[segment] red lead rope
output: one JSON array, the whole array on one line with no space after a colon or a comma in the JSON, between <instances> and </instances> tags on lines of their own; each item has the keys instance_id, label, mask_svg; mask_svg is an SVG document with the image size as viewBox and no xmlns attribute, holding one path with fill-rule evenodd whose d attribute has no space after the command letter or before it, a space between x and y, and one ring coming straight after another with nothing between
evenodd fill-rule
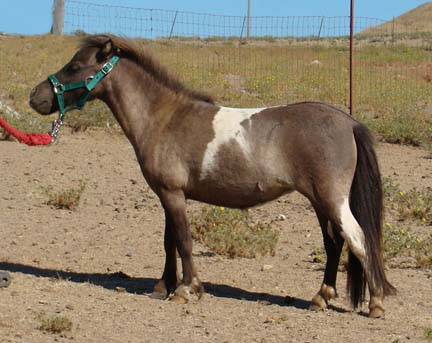
<instances>
[{"instance_id":1,"label":"red lead rope","mask_svg":"<svg viewBox=\"0 0 432 343\"><path fill-rule=\"evenodd\" d=\"M20 131L10 126L4 119L0 117L0 126L4 128L4 130L8 132L22 143L32 146L41 145L49 145L52 141L52 136L47 133L33 133L27 134Z\"/></svg>"}]
</instances>

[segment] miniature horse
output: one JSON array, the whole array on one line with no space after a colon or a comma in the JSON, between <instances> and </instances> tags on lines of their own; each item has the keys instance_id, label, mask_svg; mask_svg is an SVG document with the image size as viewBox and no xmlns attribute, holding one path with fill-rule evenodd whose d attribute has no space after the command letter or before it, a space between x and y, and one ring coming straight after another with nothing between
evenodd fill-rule
<instances>
[{"instance_id":1,"label":"miniature horse","mask_svg":"<svg viewBox=\"0 0 432 343\"><path fill-rule=\"evenodd\" d=\"M216 105L209 96L189 89L172 76L146 51L133 41L110 35L95 35L84 38L81 47L69 63L54 75L61 86L92 78L106 68L112 58L116 58L116 65L108 67L109 74L86 96L86 100L100 99L108 105L133 147L147 183L158 196L165 212L165 228L164 245L166 256L164 271L152 294L156 298L167 298L175 290L172 300L185 304L193 294L200 296L204 291L192 261L192 241L186 213L186 200L191 199L215 205L233 208L247 208L267 202L292 191L298 191L309 199L316 213L322 231L327 258L323 283L311 303L311 310L326 309L329 300L336 297L336 277L342 247L345 241L349 247L348 277L347 288L352 306L356 308L364 302L367 283L369 290L369 317L380 317L384 312L383 297L395 293L395 288L388 282L384 270L382 236L382 191L380 174L371 136L367 128L342 111L322 103L307 102L266 108L227 108ZM30 106L43 115L52 114L60 108L49 79L42 82L31 91ZM64 105L71 106L81 101L85 90L73 89L64 93ZM183 278L177 276L176 249L181 257Z\"/></svg>"}]
</instances>

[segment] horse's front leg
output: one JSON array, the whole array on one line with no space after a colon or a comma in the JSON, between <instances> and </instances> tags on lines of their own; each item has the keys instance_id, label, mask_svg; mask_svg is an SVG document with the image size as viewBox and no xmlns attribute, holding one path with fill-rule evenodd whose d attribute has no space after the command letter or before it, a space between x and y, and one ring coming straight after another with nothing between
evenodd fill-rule
<instances>
[{"instance_id":1,"label":"horse's front leg","mask_svg":"<svg viewBox=\"0 0 432 343\"><path fill-rule=\"evenodd\" d=\"M188 223L186 212L186 200L183 191L179 190L175 191L161 191L160 198L170 225L169 226L172 239L173 238L175 246L181 258L183 277L181 283L176 289L172 301L180 303L186 303L190 298L191 294L196 294L199 298L203 294L204 290L202 285L197 276L194 267L192 257L192 238ZM169 262L169 275L172 275L173 270L170 266L175 262L175 248L171 248L174 252L170 258L174 259L174 262ZM167 259L168 262L168 254Z\"/></svg>"},{"instance_id":2,"label":"horse's front leg","mask_svg":"<svg viewBox=\"0 0 432 343\"><path fill-rule=\"evenodd\" d=\"M178 285L179 280L177 272L176 244L174 233L173 221L171 217L169 212L165 209L165 223L164 246L166 255L164 271L162 277L155 286L151 297L157 299L165 299L169 296L170 292L175 290Z\"/></svg>"}]
</instances>

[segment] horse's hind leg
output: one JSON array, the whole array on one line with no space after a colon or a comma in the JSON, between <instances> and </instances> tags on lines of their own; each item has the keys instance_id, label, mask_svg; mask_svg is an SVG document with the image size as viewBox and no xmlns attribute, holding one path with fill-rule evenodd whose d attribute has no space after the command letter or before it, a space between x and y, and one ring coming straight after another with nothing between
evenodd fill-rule
<instances>
[{"instance_id":1,"label":"horse's hind leg","mask_svg":"<svg viewBox=\"0 0 432 343\"><path fill-rule=\"evenodd\" d=\"M334 232L338 232L342 239L347 243L350 253L347 273L348 277L348 284L347 288L351 303L354 308L362 304L364 300L365 290L365 281L369 287L370 299L369 308L371 317L379 317L384 313L384 309L382 301L384 295L382 284L373 275L373 260L367 248L365 233L351 211L350 204L350 183L346 177L349 173L345 174L327 182L314 185L314 195L309 197L313 199L312 204L318 204L314 207L321 210L322 216L325 216L332 224L332 228ZM317 294L322 297L324 301L317 297L312 303L322 307L326 299L325 295L327 291L325 286L323 290ZM321 227L325 227L326 221L320 218ZM329 264L329 277L334 275ZM333 268L336 268L336 263L333 261ZM330 278L328 282L334 282ZM327 294L328 299L331 294Z\"/></svg>"},{"instance_id":2,"label":"horse's hind leg","mask_svg":"<svg viewBox=\"0 0 432 343\"><path fill-rule=\"evenodd\" d=\"M377 318L382 316L385 310L383 304L384 292L382 283L374 277L372 259L370 255L372 252L368 252L365 235L362 229L353 214L350 207L348 198L345 198L339 209L339 214L337 219L340 224L340 233L349 246L350 254L348 269L348 277L353 285L347 287L350 293L352 305L355 307L363 301L365 292L363 284L365 279L368 285L370 295L369 310L369 317Z\"/></svg>"},{"instance_id":3,"label":"horse's hind leg","mask_svg":"<svg viewBox=\"0 0 432 343\"><path fill-rule=\"evenodd\" d=\"M173 221L171 217L169 212L165 210L165 224L164 245L166 257L165 261L165 265L162 277L155 286L151 297L157 299L166 299L171 291L174 291L178 284L177 266L176 245L174 236L174 232Z\"/></svg>"},{"instance_id":4,"label":"horse's hind leg","mask_svg":"<svg viewBox=\"0 0 432 343\"><path fill-rule=\"evenodd\" d=\"M322 310L326 309L329 301L337 296L336 287L336 281L338 269L338 266L343 245L343 240L334 224L330 222L326 216L318 210L316 210L317 217L322 231L325 249L327 258L323 282L317 294L312 299L310 307L311 310Z\"/></svg>"}]
</instances>

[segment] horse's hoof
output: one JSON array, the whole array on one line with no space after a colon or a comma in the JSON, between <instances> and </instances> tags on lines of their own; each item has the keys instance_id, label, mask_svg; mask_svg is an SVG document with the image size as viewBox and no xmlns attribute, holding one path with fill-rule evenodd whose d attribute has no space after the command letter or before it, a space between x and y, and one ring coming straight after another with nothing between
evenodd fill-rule
<instances>
[{"instance_id":1,"label":"horse's hoof","mask_svg":"<svg viewBox=\"0 0 432 343\"><path fill-rule=\"evenodd\" d=\"M170 298L170 301L177 304L185 304L190 301L191 295L191 287L189 286L184 285L180 285L175 291L174 295Z\"/></svg>"},{"instance_id":2,"label":"horse's hoof","mask_svg":"<svg viewBox=\"0 0 432 343\"><path fill-rule=\"evenodd\" d=\"M382 317L385 311L384 308L382 300L382 297L378 296L371 296L370 302L369 305L369 317L372 318L378 318Z\"/></svg>"},{"instance_id":3,"label":"horse's hoof","mask_svg":"<svg viewBox=\"0 0 432 343\"><path fill-rule=\"evenodd\" d=\"M171 302L178 305L182 305L188 303L188 299L186 299L182 296L177 295L173 295L170 299Z\"/></svg>"},{"instance_id":4,"label":"horse's hoof","mask_svg":"<svg viewBox=\"0 0 432 343\"><path fill-rule=\"evenodd\" d=\"M319 291L313 298L310 305L309 309L314 311L318 311L327 309L328 305L328 301L337 297L337 294L335 288L331 286L327 285L323 283Z\"/></svg>"},{"instance_id":5,"label":"horse's hoof","mask_svg":"<svg viewBox=\"0 0 432 343\"><path fill-rule=\"evenodd\" d=\"M10 273L9 273L5 271L0 271L0 288L4 288L8 287L11 283L11 277Z\"/></svg>"},{"instance_id":6,"label":"horse's hoof","mask_svg":"<svg viewBox=\"0 0 432 343\"><path fill-rule=\"evenodd\" d=\"M370 308L369 314L369 318L379 318L383 316L385 311L384 310L382 307L376 306L377 307Z\"/></svg>"},{"instance_id":7,"label":"horse's hoof","mask_svg":"<svg viewBox=\"0 0 432 343\"><path fill-rule=\"evenodd\" d=\"M152 293L150 297L153 299L163 300L167 299L169 294L166 285L165 281L162 279L158 281L154 288Z\"/></svg>"},{"instance_id":8,"label":"horse's hoof","mask_svg":"<svg viewBox=\"0 0 432 343\"><path fill-rule=\"evenodd\" d=\"M191 295L196 295L198 299L201 299L204 293L204 288L202 284L197 277L193 277L191 285L186 285L182 284L177 287L175 291L173 296L169 300L177 304L185 304L191 300Z\"/></svg>"},{"instance_id":9,"label":"horse's hoof","mask_svg":"<svg viewBox=\"0 0 432 343\"><path fill-rule=\"evenodd\" d=\"M316 294L313 298L309 307L309 310L316 311L322 311L326 309L327 307L327 303L324 299L320 294Z\"/></svg>"},{"instance_id":10,"label":"horse's hoof","mask_svg":"<svg viewBox=\"0 0 432 343\"><path fill-rule=\"evenodd\" d=\"M164 300L168 298L168 294L165 292L166 293L161 292L153 291L150 296L150 298L158 300Z\"/></svg>"},{"instance_id":11,"label":"horse's hoof","mask_svg":"<svg viewBox=\"0 0 432 343\"><path fill-rule=\"evenodd\" d=\"M191 284L192 289L192 293L197 295L198 299L201 299L205 292L205 290L202 284L198 278L196 277L194 277L192 281L192 286Z\"/></svg>"},{"instance_id":12,"label":"horse's hoof","mask_svg":"<svg viewBox=\"0 0 432 343\"><path fill-rule=\"evenodd\" d=\"M311 303L309 307L309 310L312 311L316 312L325 311L326 309L326 307L322 307L318 305Z\"/></svg>"}]
</instances>

